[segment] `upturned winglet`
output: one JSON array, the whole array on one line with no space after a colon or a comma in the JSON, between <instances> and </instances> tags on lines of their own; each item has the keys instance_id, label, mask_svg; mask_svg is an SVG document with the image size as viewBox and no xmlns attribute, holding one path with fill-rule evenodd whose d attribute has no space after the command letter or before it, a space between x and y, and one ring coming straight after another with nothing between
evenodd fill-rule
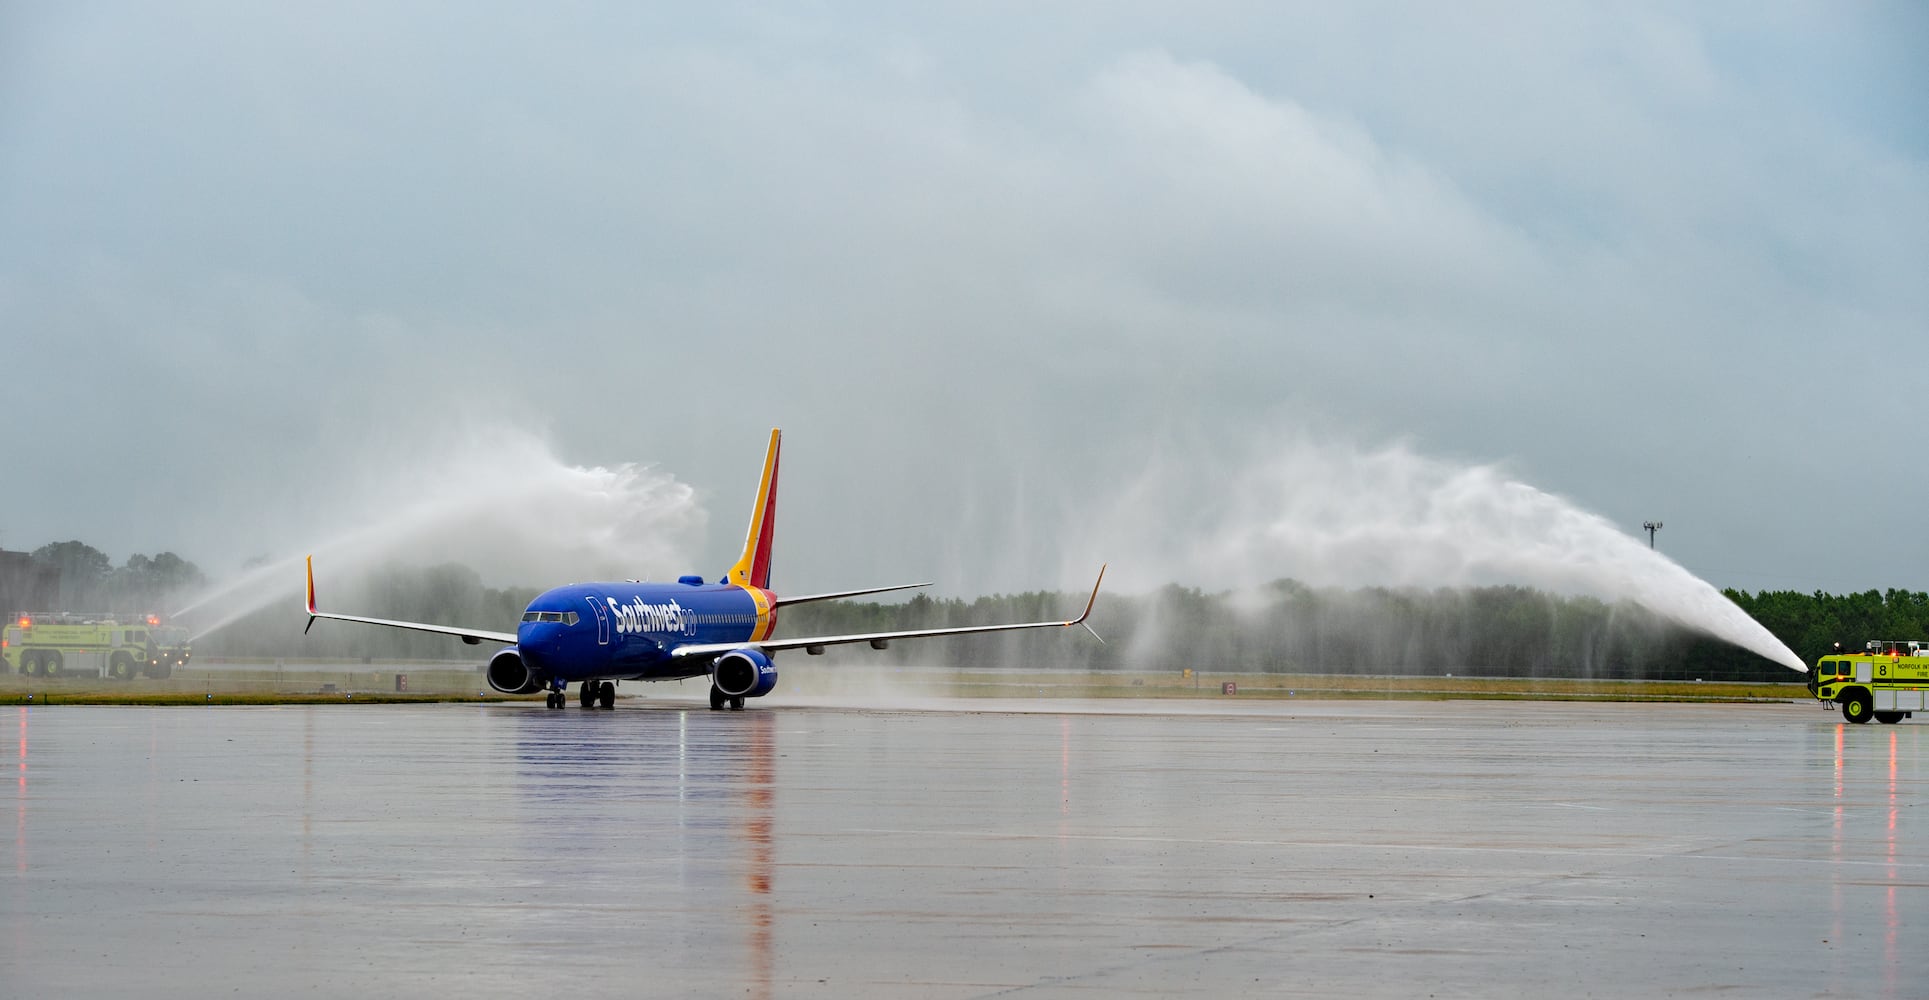
<instances>
[{"instance_id":1,"label":"upturned winglet","mask_svg":"<svg viewBox=\"0 0 1929 1000\"><path fill-rule=\"evenodd\" d=\"M1071 622L1065 623L1069 625L1083 625L1093 609L1108 564L1102 564L1099 574L1086 608L1083 613Z\"/></svg>"},{"instance_id":2,"label":"upturned winglet","mask_svg":"<svg viewBox=\"0 0 1929 1000\"><path fill-rule=\"evenodd\" d=\"M316 618L317 612L311 553L306 559L307 574L306 593L306 608L308 615L308 621L304 629L304 635L308 632Z\"/></svg>"}]
</instances>

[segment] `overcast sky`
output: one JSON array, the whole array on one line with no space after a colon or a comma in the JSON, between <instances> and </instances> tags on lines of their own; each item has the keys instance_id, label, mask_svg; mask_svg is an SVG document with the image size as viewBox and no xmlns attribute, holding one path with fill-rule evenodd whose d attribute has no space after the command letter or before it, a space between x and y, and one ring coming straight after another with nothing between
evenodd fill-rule
<instances>
[{"instance_id":1,"label":"overcast sky","mask_svg":"<svg viewBox=\"0 0 1929 1000\"><path fill-rule=\"evenodd\" d=\"M1393 448L1445 466L1490 465L1636 533L1661 518L1660 547L1717 586L1837 590L1929 586L1929 17L1920 4L1122 3L903 5L0 3L0 547L82 538L115 558L169 548L220 574L252 556L286 556L374 515L380 484L487 491L539 476L545 445L563 467L640 463L695 490L684 566L639 566L638 575L719 574L740 542L767 428L787 431L777 577L793 591L937 577L947 592L1080 586L1094 558L1114 558L1141 587L1157 583L1165 564L1131 566L1136 539L1093 534L1108 512L1149 475L1184 475L1200 494L1254 488L1243 467L1312 448L1319 469ZM1183 509L1160 548L1185 545Z\"/></svg>"}]
</instances>

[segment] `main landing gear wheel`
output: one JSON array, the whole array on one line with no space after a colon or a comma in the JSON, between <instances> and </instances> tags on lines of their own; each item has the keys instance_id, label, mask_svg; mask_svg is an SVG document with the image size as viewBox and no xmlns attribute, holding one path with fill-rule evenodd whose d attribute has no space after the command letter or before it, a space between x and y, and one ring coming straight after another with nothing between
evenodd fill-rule
<instances>
[{"instance_id":1,"label":"main landing gear wheel","mask_svg":"<svg viewBox=\"0 0 1929 1000\"><path fill-rule=\"evenodd\" d=\"M1906 713L1899 711L1878 711L1873 714L1877 722L1887 725L1893 725L1899 723L1904 717Z\"/></svg>"},{"instance_id":2,"label":"main landing gear wheel","mask_svg":"<svg viewBox=\"0 0 1929 1000\"><path fill-rule=\"evenodd\" d=\"M709 697L711 710L715 711L722 710L727 700L727 698L720 689L713 684L710 690Z\"/></svg>"},{"instance_id":3,"label":"main landing gear wheel","mask_svg":"<svg viewBox=\"0 0 1929 1000\"><path fill-rule=\"evenodd\" d=\"M580 685L579 694L579 704L584 709L589 709L594 707L597 695L598 683L591 681L585 681Z\"/></svg>"},{"instance_id":4,"label":"main landing gear wheel","mask_svg":"<svg viewBox=\"0 0 1929 1000\"><path fill-rule=\"evenodd\" d=\"M606 681L599 686L598 693L598 701L602 709L613 709L616 689L614 682Z\"/></svg>"},{"instance_id":5,"label":"main landing gear wheel","mask_svg":"<svg viewBox=\"0 0 1929 1000\"><path fill-rule=\"evenodd\" d=\"M1848 696L1842 703L1843 716L1848 722L1856 724L1865 724L1870 721L1873 713L1873 698L1867 691L1856 691Z\"/></svg>"}]
</instances>

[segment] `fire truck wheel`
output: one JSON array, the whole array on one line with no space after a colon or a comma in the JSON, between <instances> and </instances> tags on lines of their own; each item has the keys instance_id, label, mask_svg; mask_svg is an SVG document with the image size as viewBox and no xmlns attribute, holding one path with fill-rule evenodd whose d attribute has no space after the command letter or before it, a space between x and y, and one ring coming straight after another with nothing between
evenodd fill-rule
<instances>
[{"instance_id":1,"label":"fire truck wheel","mask_svg":"<svg viewBox=\"0 0 1929 1000\"><path fill-rule=\"evenodd\" d=\"M1898 711L1889 712L1883 711L1874 712L1875 719L1880 723L1890 725L1899 723L1903 718L1905 713Z\"/></svg>"},{"instance_id":2,"label":"fire truck wheel","mask_svg":"<svg viewBox=\"0 0 1929 1000\"><path fill-rule=\"evenodd\" d=\"M109 672L111 678L117 680L131 680L135 674L133 661L130 655L125 652L115 652L110 663Z\"/></svg>"},{"instance_id":3,"label":"fire truck wheel","mask_svg":"<svg viewBox=\"0 0 1929 1000\"><path fill-rule=\"evenodd\" d=\"M42 671L46 677L59 677L62 672L62 657L58 651L47 651L42 654Z\"/></svg>"},{"instance_id":4,"label":"fire truck wheel","mask_svg":"<svg viewBox=\"0 0 1929 1000\"><path fill-rule=\"evenodd\" d=\"M1858 690L1849 694L1842 702L1842 709L1845 720L1855 724L1865 724L1870 721L1873 710L1873 698L1867 691Z\"/></svg>"},{"instance_id":5,"label":"fire truck wheel","mask_svg":"<svg viewBox=\"0 0 1929 1000\"><path fill-rule=\"evenodd\" d=\"M38 651L28 651L21 654L20 673L24 676L32 677L40 675L40 657Z\"/></svg>"}]
</instances>

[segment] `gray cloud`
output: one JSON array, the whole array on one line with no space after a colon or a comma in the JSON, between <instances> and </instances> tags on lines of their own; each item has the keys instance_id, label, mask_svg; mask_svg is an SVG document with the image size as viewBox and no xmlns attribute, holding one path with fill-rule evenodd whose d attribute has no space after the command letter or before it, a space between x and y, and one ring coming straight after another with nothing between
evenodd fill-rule
<instances>
[{"instance_id":1,"label":"gray cloud","mask_svg":"<svg viewBox=\"0 0 1929 1000\"><path fill-rule=\"evenodd\" d=\"M435 5L287 8L107 5L9 11L0 103L0 320L11 368L34 375L8 394L10 439L132 441L106 474L95 448L42 448L17 459L0 533L9 548L77 535L123 554L170 547L218 564L305 541L352 481L420 465L423 449L535 430L567 464L651 463L698 487L713 524L696 568L714 574L737 539L764 427L789 430L782 575L807 588L942 571L957 590L1063 583L1066 528L1143 475L1148 441L1222 438L1234 466L1256 441L1312 427L1343 441L1407 440L1426 453L1510 469L1627 527L1665 516L1664 546L1715 583L1760 587L1924 586L1913 393L1879 388L1929 376L1923 284L1929 197L1918 114L1921 18L1900 7L1774 14L1617 5L1305 8L1228 4L1177 8L913 12L856 5L664 14L590 5L559 12Z\"/></svg>"}]
</instances>

